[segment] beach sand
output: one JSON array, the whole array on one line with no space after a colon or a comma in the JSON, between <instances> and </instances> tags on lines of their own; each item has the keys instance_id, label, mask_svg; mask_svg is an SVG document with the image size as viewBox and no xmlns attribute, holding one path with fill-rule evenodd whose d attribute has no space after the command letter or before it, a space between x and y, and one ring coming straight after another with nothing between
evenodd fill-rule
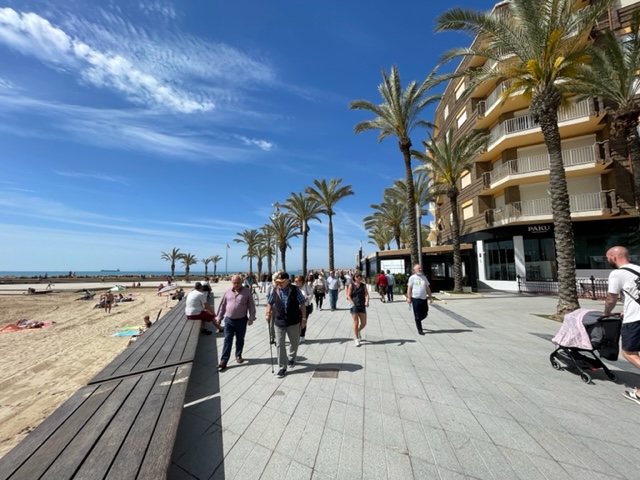
<instances>
[{"instance_id":1,"label":"beach sand","mask_svg":"<svg viewBox=\"0 0 640 480\"><path fill-rule=\"evenodd\" d=\"M93 301L79 301L80 293L65 291L42 295L28 295L24 294L0 295L0 327L25 319L57 323L49 327L18 332L0 333L0 420L0 457L5 454L73 394L101 370L118 354L126 348L130 337L110 337L124 327L143 325L143 317L148 314L154 322L160 307L163 315L177 303L157 295L156 289L127 289L123 295L133 294L136 301L116 304L109 315L102 309L93 309L103 287ZM191 288L185 287L187 293Z\"/></svg>"}]
</instances>

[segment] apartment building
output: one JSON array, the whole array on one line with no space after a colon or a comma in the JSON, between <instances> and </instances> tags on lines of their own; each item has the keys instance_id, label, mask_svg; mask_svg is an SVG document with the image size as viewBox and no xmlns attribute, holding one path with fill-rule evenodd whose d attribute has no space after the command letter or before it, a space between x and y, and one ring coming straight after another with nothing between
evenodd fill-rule
<instances>
[{"instance_id":1,"label":"apartment building","mask_svg":"<svg viewBox=\"0 0 640 480\"><path fill-rule=\"evenodd\" d=\"M541 131L529 113L527 100L522 96L513 96L504 101L500 96L507 85L504 81L487 82L476 89L470 97L463 96L468 78L450 81L435 114L436 139L453 127L457 129L457 135L462 136L474 129L484 129L489 137L487 149L475 159L473 168L461 179L459 202L462 242L473 244L478 286L517 291L519 277L529 280L557 280L551 204L549 192L549 159ZM559 113L559 123L570 202L576 250L577 277L605 277L609 274L604 253L607 247L617 244L627 245L640 264L639 218L634 203L632 172L624 141L611 138L608 118L602 98L590 98L580 101L573 101ZM599 22L597 29L611 29L623 35L628 28L632 12L640 7L640 0L619 0ZM448 200L444 197L437 200L434 210L434 238L438 246L451 243L451 214ZM465 58L458 67L459 72L470 68L492 68L491 62L481 58ZM501 2L493 8L503 8L506 2ZM577 5L590 3L578 0Z\"/></svg>"}]
</instances>

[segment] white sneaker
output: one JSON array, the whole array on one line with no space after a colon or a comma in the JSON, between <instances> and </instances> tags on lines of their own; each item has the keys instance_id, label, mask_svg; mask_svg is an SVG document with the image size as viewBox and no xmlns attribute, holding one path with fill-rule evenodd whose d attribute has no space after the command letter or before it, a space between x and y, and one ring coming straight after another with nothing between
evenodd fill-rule
<instances>
[{"instance_id":1,"label":"white sneaker","mask_svg":"<svg viewBox=\"0 0 640 480\"><path fill-rule=\"evenodd\" d=\"M356 338L355 340L354 338L355 345L356 347L360 347L361 345L360 340Z\"/></svg>"}]
</instances>

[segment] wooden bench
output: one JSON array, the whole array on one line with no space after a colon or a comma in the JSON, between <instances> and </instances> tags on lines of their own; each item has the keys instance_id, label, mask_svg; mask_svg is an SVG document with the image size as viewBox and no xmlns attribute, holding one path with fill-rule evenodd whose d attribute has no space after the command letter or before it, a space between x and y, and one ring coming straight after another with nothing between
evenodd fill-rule
<instances>
[{"instance_id":1,"label":"wooden bench","mask_svg":"<svg viewBox=\"0 0 640 480\"><path fill-rule=\"evenodd\" d=\"M79 390L0 461L0 478L14 480L54 479L159 479L165 477L170 460L191 368L189 364L154 371L84 387Z\"/></svg>"},{"instance_id":2,"label":"wooden bench","mask_svg":"<svg viewBox=\"0 0 640 480\"><path fill-rule=\"evenodd\" d=\"M80 389L12 450L0 460L0 480L71 479L164 479L169 466L200 331L200 321L187 321L183 304L179 303L158 321L133 344L120 354L84 387Z\"/></svg>"},{"instance_id":3,"label":"wooden bench","mask_svg":"<svg viewBox=\"0 0 640 480\"><path fill-rule=\"evenodd\" d=\"M87 383L92 384L160 368L188 363L193 361L200 333L200 321L188 321L184 313L184 303L177 303L174 308L157 322L133 343L92 379Z\"/></svg>"}]
</instances>

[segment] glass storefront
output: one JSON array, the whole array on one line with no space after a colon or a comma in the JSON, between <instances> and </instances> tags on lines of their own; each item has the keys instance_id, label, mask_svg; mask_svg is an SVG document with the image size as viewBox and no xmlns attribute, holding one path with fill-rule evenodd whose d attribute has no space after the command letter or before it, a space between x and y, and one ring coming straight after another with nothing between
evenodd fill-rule
<instances>
[{"instance_id":1,"label":"glass storefront","mask_svg":"<svg viewBox=\"0 0 640 480\"><path fill-rule=\"evenodd\" d=\"M497 241L486 241L484 246L485 254L486 279L490 280L516 280L516 274L514 250L514 245L513 240L501 240Z\"/></svg>"},{"instance_id":2,"label":"glass storefront","mask_svg":"<svg viewBox=\"0 0 640 480\"><path fill-rule=\"evenodd\" d=\"M557 280L557 268L555 258L554 240L551 238L524 238L524 253L526 273L527 280Z\"/></svg>"}]
</instances>

